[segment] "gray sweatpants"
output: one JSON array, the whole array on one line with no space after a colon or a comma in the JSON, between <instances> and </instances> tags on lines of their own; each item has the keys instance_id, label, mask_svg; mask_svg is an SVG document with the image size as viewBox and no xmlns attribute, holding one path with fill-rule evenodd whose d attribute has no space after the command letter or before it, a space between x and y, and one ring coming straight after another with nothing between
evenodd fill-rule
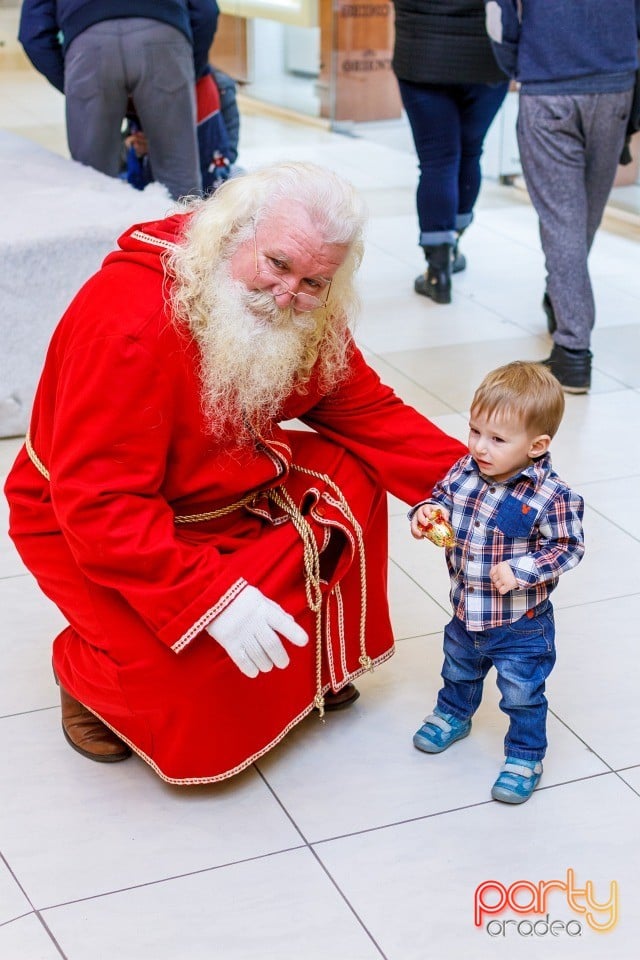
<instances>
[{"instance_id":1,"label":"gray sweatpants","mask_svg":"<svg viewBox=\"0 0 640 960\"><path fill-rule=\"evenodd\" d=\"M154 178L164 184L174 198L200 192L202 187L196 131L195 82L192 46L186 36L170 25L147 18L124 18L103 21L88 28L73 40L65 54L65 89L67 134L70 152L73 158L110 176L118 176L122 153L121 127L129 96L133 99L147 141Z\"/></svg>"},{"instance_id":2,"label":"gray sweatpants","mask_svg":"<svg viewBox=\"0 0 640 960\"><path fill-rule=\"evenodd\" d=\"M569 349L588 349L595 320L595 305L588 269L588 256L612 186L624 140L632 95L632 89L621 93L566 95L520 95L517 127L518 142L525 181L538 216L542 248L545 256L547 275L547 291L553 306L557 323L553 341Z\"/></svg>"}]
</instances>

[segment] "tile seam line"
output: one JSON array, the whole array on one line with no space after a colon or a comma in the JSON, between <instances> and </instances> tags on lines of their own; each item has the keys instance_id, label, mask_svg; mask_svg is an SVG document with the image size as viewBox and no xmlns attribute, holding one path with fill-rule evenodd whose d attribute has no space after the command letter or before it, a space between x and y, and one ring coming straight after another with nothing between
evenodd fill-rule
<instances>
[{"instance_id":1,"label":"tile seam line","mask_svg":"<svg viewBox=\"0 0 640 960\"><path fill-rule=\"evenodd\" d=\"M583 481L581 485L582 487L586 487L592 485L611 482L612 479L619 480L631 480L640 479L640 472L636 471L629 474L623 474L619 475L614 478L605 478L604 480L596 479Z\"/></svg>"},{"instance_id":2,"label":"tile seam line","mask_svg":"<svg viewBox=\"0 0 640 960\"><path fill-rule=\"evenodd\" d=\"M330 872L313 846L308 840L299 826L256 763L255 767L264 784L294 828L304 842L304 846L308 850L360 927L378 952L382 960L388 960L387 956L382 949L345 893Z\"/></svg>"},{"instance_id":3,"label":"tile seam line","mask_svg":"<svg viewBox=\"0 0 640 960\"><path fill-rule=\"evenodd\" d=\"M448 401L444 400L413 378L413 377L394 365L392 361L388 359L390 353L380 352L364 346L368 352L391 368L394 372L408 380L412 384L425 392L427 396L435 401L440 403L449 408L449 412L435 415L436 416L448 416L452 414L458 414L463 417L465 415L453 407Z\"/></svg>"},{"instance_id":4,"label":"tile seam line","mask_svg":"<svg viewBox=\"0 0 640 960\"><path fill-rule=\"evenodd\" d=\"M40 707L35 707L30 710L25 710L7 714L0 714L0 721L35 714L42 712L47 712L53 710L60 710L60 704L54 704L50 706Z\"/></svg>"},{"instance_id":5,"label":"tile seam line","mask_svg":"<svg viewBox=\"0 0 640 960\"><path fill-rule=\"evenodd\" d=\"M172 875L95 894L41 906L8 921L0 923L0 927L6 926L25 916L36 914L46 927L43 914L59 908L96 900L158 885L239 865L268 859L299 850L309 850L361 924L361 920L317 854L315 847L336 841L378 832L413 823L492 804L493 800L489 799L466 805L346 833L311 841L304 840L302 844L284 848L267 853L225 862L200 869ZM598 779L607 776L614 776L621 780L632 792L637 793L633 787L621 778L616 770L610 768L605 771L584 777L580 777L539 788L538 792L544 792L575 783ZM266 780L265 784L301 836L304 836ZM4 856L0 853L1 858L27 900L32 903ZM633 764L631 767L620 769L635 769ZM382 957L386 959L385 954L380 951ZM364 925L363 929L371 936Z\"/></svg>"},{"instance_id":6,"label":"tile seam line","mask_svg":"<svg viewBox=\"0 0 640 960\"><path fill-rule=\"evenodd\" d=\"M409 818L330 837L325 837L311 842L314 847L324 844L394 828L401 826L460 812L471 809L494 804L495 800L489 799L467 804L461 806ZM578 777L537 788L535 793L541 793L577 783L609 776L617 776L616 770L608 769L603 771L582 777ZM631 786L625 782L626 786L633 790Z\"/></svg>"},{"instance_id":7,"label":"tile seam line","mask_svg":"<svg viewBox=\"0 0 640 960\"><path fill-rule=\"evenodd\" d=\"M32 907L32 911L36 910L35 906L31 898L26 891L9 862L5 857L4 853L0 852L0 860L5 866L8 872L18 887L28 903Z\"/></svg>"},{"instance_id":8,"label":"tile seam line","mask_svg":"<svg viewBox=\"0 0 640 960\"><path fill-rule=\"evenodd\" d=\"M390 556L390 562L396 567L431 600L449 617L452 615L451 608L442 604L433 594L429 593L419 581L401 565L400 561L395 560L393 556ZM419 633L415 636L426 636L440 632L436 630L428 633ZM407 526L407 533L410 531ZM441 633L441 628L439 628Z\"/></svg>"},{"instance_id":9,"label":"tile seam line","mask_svg":"<svg viewBox=\"0 0 640 960\"><path fill-rule=\"evenodd\" d=\"M35 915L61 957L66 957L52 932L38 909L34 905L31 897L27 894L26 890L3 853L0 852L0 859L4 864L8 872L22 893L25 899L32 909L19 917L12 918L8 923L12 923L24 917ZM6 926L6 923L2 923L0 927Z\"/></svg>"},{"instance_id":10,"label":"tile seam line","mask_svg":"<svg viewBox=\"0 0 640 960\"><path fill-rule=\"evenodd\" d=\"M610 518L598 508L588 501L588 495L585 495L584 499L585 505L599 517L611 526L626 534L627 535L637 542L640 542L640 537L633 534L626 528L616 521Z\"/></svg>"},{"instance_id":11,"label":"tile seam line","mask_svg":"<svg viewBox=\"0 0 640 960\"><path fill-rule=\"evenodd\" d=\"M622 780L618 773L618 769L605 760L603 756L590 746L585 739L578 734L554 709L549 708L549 713L559 722L591 753L603 764L608 768L608 772L617 776ZM628 786L635 792L634 788L630 785L623 781ZM590 779L588 777L577 779ZM604 773L599 775L604 775Z\"/></svg>"},{"instance_id":12,"label":"tile seam line","mask_svg":"<svg viewBox=\"0 0 640 960\"><path fill-rule=\"evenodd\" d=\"M565 604L554 601L554 610L558 611L563 610L570 610L578 608L591 606L597 604L623 600L638 597L640 594L639 590L626 593L618 594L589 600L577 601Z\"/></svg>"},{"instance_id":13,"label":"tile seam line","mask_svg":"<svg viewBox=\"0 0 640 960\"><path fill-rule=\"evenodd\" d=\"M157 885L213 872L227 868L244 864L264 860L305 848L308 844L302 844L294 846L287 847L251 857L247 857L193 870L167 876L89 895L34 908L34 912L42 913L64 907L80 903L88 902L137 890L151 887Z\"/></svg>"}]
</instances>

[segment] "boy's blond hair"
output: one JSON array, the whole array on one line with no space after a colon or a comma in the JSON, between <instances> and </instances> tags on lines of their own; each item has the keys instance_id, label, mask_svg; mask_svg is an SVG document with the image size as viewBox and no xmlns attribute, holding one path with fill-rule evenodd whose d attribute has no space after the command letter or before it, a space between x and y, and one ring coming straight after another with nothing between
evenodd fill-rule
<instances>
[{"instance_id":1,"label":"boy's blond hair","mask_svg":"<svg viewBox=\"0 0 640 960\"><path fill-rule=\"evenodd\" d=\"M564 392L559 382L542 363L515 361L487 373L476 391L471 406L471 412L497 418L508 417L518 418L527 431L531 430L535 434L547 434L553 438L561 422L565 405Z\"/></svg>"}]
</instances>

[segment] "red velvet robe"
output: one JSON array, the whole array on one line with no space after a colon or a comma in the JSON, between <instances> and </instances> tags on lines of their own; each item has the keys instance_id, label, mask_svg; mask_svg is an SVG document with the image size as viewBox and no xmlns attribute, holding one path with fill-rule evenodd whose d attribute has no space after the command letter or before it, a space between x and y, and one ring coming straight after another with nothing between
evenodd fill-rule
<instances>
[{"instance_id":1,"label":"red velvet robe","mask_svg":"<svg viewBox=\"0 0 640 960\"><path fill-rule=\"evenodd\" d=\"M428 495L432 485L464 451L462 446L397 398L353 347L348 378L330 395L324 397L313 375L305 393L289 396L279 419L299 418L316 432L285 430L275 421L257 449L230 450L224 439L207 433L201 410L196 347L167 317L160 253L178 234L184 214L129 230L98 273L80 290L54 333L36 395L30 431L31 455L23 447L6 483L12 537L27 566L70 624L54 642L54 667L63 686L113 728L163 779L177 783L211 782L236 774L273 746L313 708L317 690L338 689L373 663L384 661L394 652L386 589L387 551L386 490L412 504ZM285 642L291 661L288 667L247 679L203 628L249 582L287 609L311 636L304 649ZM302 515L320 553L322 602L319 618L309 608L301 535L285 511L264 492L282 485ZM186 519L232 505L251 493L250 503L212 519Z\"/></svg>"}]
</instances>

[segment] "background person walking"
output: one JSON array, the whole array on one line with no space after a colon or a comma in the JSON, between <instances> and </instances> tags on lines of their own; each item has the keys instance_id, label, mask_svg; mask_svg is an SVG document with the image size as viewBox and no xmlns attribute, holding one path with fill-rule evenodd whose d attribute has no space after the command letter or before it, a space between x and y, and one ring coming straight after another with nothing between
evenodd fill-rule
<instances>
[{"instance_id":1,"label":"background person walking","mask_svg":"<svg viewBox=\"0 0 640 960\"><path fill-rule=\"evenodd\" d=\"M485 136L505 96L508 84L494 57L486 34L482 0L395 0L395 42L393 64L418 156L420 171L417 193L417 208L420 232L419 238L427 263L427 270L415 280L415 291L442 305L451 302L451 273L465 269L466 260L457 250L459 237L471 222L481 183L480 160Z\"/></svg>"},{"instance_id":2,"label":"background person walking","mask_svg":"<svg viewBox=\"0 0 640 960\"><path fill-rule=\"evenodd\" d=\"M498 59L507 73L521 83L517 135L523 172L529 194L537 213L547 273L543 305L554 344L546 363L568 393L584 393L590 389L592 358L590 342L595 320L595 303L588 268L588 256L611 189L624 144L638 62L637 50L640 31L640 0L618 0L614 3L603 3L599 0L526 0L486 0L487 26Z\"/></svg>"}]
</instances>

